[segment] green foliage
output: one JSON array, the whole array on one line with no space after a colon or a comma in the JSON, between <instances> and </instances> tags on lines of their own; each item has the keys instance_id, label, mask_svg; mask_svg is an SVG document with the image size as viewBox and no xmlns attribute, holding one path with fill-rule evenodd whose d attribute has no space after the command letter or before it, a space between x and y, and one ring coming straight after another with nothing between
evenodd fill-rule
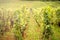
<instances>
[{"instance_id":1,"label":"green foliage","mask_svg":"<svg viewBox=\"0 0 60 40\"><path fill-rule=\"evenodd\" d=\"M56 14L58 19L59 18L60 20L60 9L57 9Z\"/></svg>"},{"instance_id":2,"label":"green foliage","mask_svg":"<svg viewBox=\"0 0 60 40\"><path fill-rule=\"evenodd\" d=\"M59 28L60 26L60 9L56 9L56 24Z\"/></svg>"},{"instance_id":3,"label":"green foliage","mask_svg":"<svg viewBox=\"0 0 60 40\"><path fill-rule=\"evenodd\" d=\"M57 40L57 39L59 40L58 38L60 38L60 34L59 37L58 36L57 37L53 37L56 36L57 34L55 33L55 34L53 33L53 31L55 32L58 32L59 33L60 31L58 31L58 28L55 28L55 26L51 25L52 22L55 23L54 19L55 20L56 17L58 22L60 22L60 9L57 9L57 10L55 8L56 12L55 11L53 11L54 9L52 9L52 7L47 7L46 8L44 7L43 10L42 9L36 9L36 8L26 8L26 7L21 8L21 10L11 11L10 10L7 13L6 10L5 10L1 12L0 10L0 35L5 34L5 33L8 28L10 31L9 32L12 31L13 34L14 34L14 36L16 38L16 40L24 40L24 38L23 37L25 37L25 40L29 40L30 39L30 40L40 40L41 36L43 36L43 39L46 39L49 40L49 38L53 40ZM11 27L11 25L14 25ZM55 30L52 30L52 28ZM41 33L44 35L41 35ZM24 34L24 36L22 36ZM42 10L40 11L40 10ZM43 27L45 27L43 28ZM5 29L6 28L6 30ZM11 29L13 29L11 30ZM41 29L43 29L41 30ZM43 11L43 12L42 12ZM54 17L55 17L55 18ZM53 22L54 21L54 22ZM43 26L42 26L43 25ZM10 29L9 29L10 28ZM43 31L42 31L43 30ZM24 33L25 33L25 34ZM54 35L53 34L54 34ZM56 34L56 35L55 35ZM1 37L1 36L0 36Z\"/></svg>"},{"instance_id":4,"label":"green foliage","mask_svg":"<svg viewBox=\"0 0 60 40\"><path fill-rule=\"evenodd\" d=\"M49 14L50 10L48 7L47 11L45 8L44 15L44 23L45 25L44 26L43 37L44 40L46 39L49 40L49 37L51 40L52 34L53 34L50 22ZM50 36L51 36L51 37L50 37Z\"/></svg>"},{"instance_id":5,"label":"green foliage","mask_svg":"<svg viewBox=\"0 0 60 40\"><path fill-rule=\"evenodd\" d=\"M16 40L22 40L21 28L20 23L20 15L19 17L20 12L18 11L17 11L13 14L15 14L16 18L14 22L15 27L14 25L14 31L13 31L16 38Z\"/></svg>"}]
</instances>

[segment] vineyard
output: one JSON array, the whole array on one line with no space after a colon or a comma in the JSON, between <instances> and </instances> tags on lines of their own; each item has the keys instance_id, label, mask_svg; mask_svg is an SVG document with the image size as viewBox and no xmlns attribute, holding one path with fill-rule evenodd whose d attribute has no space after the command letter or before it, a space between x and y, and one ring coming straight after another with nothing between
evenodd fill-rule
<instances>
[{"instance_id":1,"label":"vineyard","mask_svg":"<svg viewBox=\"0 0 60 40\"><path fill-rule=\"evenodd\" d=\"M0 40L60 40L60 8L58 7L55 8L51 6L48 6L40 8L30 8L23 6L22 8L15 10L11 10L13 9L8 10L3 8L0 8Z\"/></svg>"}]
</instances>

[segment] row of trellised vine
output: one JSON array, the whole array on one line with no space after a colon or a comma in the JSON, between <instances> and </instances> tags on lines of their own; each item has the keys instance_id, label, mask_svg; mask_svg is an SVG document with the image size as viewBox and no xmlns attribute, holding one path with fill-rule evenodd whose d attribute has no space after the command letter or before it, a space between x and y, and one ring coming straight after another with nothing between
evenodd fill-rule
<instances>
[{"instance_id":1,"label":"row of trellised vine","mask_svg":"<svg viewBox=\"0 0 60 40\"><path fill-rule=\"evenodd\" d=\"M31 17L33 17L38 26L40 27L41 24L39 23L39 21L42 21L40 20L40 10L43 10L41 11L42 14L43 14L43 16L41 15L43 17L43 27L45 27L43 28L43 33L42 33L43 35L42 35L42 40L52 40L52 36L54 34L54 31L52 29L54 29L52 28L52 25L54 25L57 24L60 27L60 9L55 8L55 9L51 7L41 8L41 9L36 9L36 8L34 9L34 8L26 8L24 7L24 8L22 8L21 10L12 11L12 10L8 11L4 9L0 9L0 37L7 33L6 32L12 31L14 33L14 36L15 36L16 40L24 40L23 36L24 37L24 32L26 30L26 27L29 21L29 18L30 18L29 15L31 14L32 15ZM32 14L28 12L32 12ZM35 11L37 11L36 13ZM42 11L44 11L42 12ZM55 16L57 16L55 17ZM39 19L39 20L38 19ZM28 28L27 29L28 29ZM12 30L11 29L12 29Z\"/></svg>"}]
</instances>

